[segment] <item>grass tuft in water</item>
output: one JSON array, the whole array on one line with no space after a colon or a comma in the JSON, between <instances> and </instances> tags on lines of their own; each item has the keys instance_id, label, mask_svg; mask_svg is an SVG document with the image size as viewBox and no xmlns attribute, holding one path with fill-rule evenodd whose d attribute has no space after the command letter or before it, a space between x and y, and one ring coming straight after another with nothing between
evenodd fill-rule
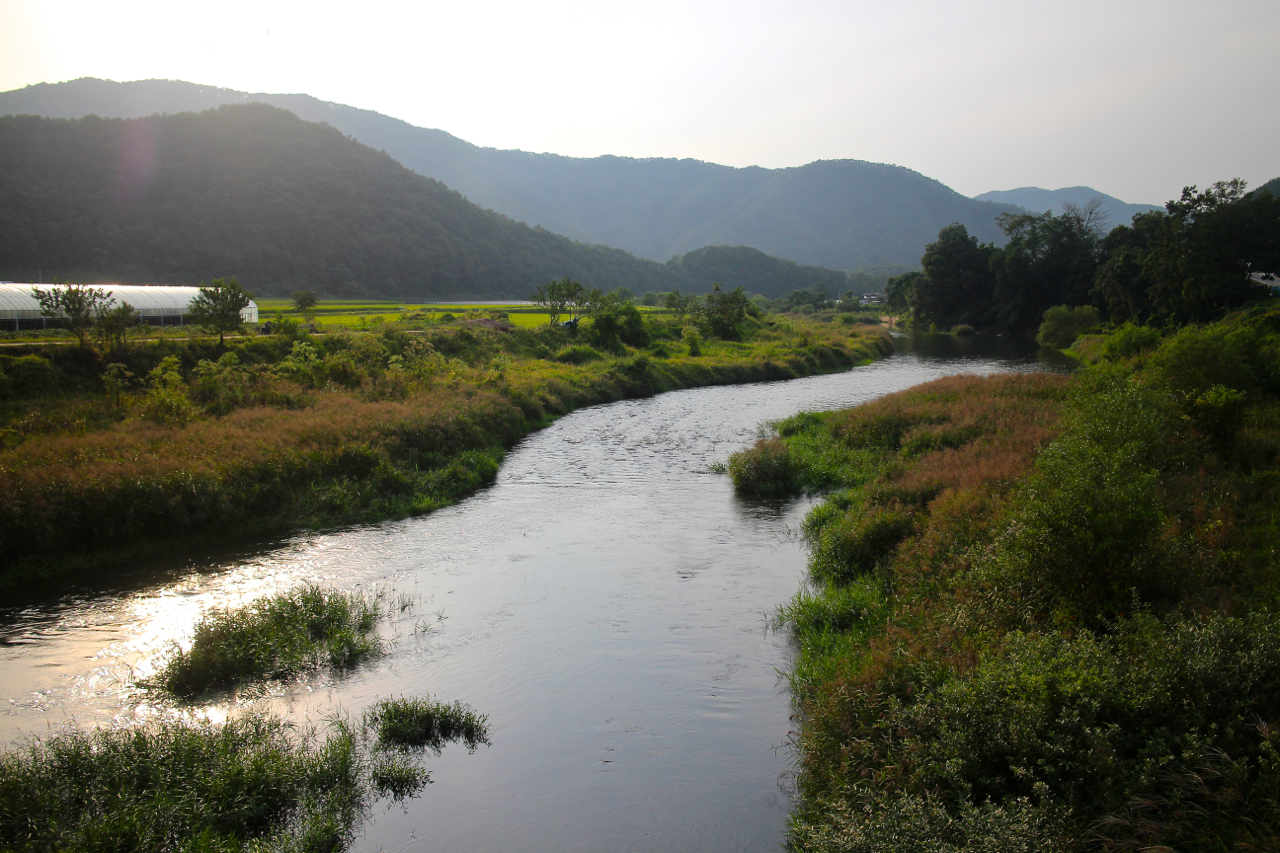
<instances>
[{"instance_id":1,"label":"grass tuft in water","mask_svg":"<svg viewBox=\"0 0 1280 853\"><path fill-rule=\"evenodd\" d=\"M241 608L213 610L198 622L190 649L176 651L151 684L183 699L258 679L286 678L321 667L346 668L384 652L384 643L374 632L380 617L379 598L361 593L346 593L310 585L265 598Z\"/></svg>"},{"instance_id":2,"label":"grass tuft in water","mask_svg":"<svg viewBox=\"0 0 1280 853\"><path fill-rule=\"evenodd\" d=\"M378 745L385 749L426 749L438 753L446 743L462 741L471 752L480 744L489 745L487 730L487 716L479 714L459 700L449 704L426 697L381 699L366 712L366 723L376 734Z\"/></svg>"},{"instance_id":3,"label":"grass tuft in water","mask_svg":"<svg viewBox=\"0 0 1280 853\"><path fill-rule=\"evenodd\" d=\"M299 736L287 722L269 717L245 717L217 726L168 720L145 728L120 728L65 732L0 755L0 849L12 851L165 850L236 851L248 850L331 851L345 847L367 806L357 739L350 727L338 724L323 741L310 732Z\"/></svg>"}]
</instances>

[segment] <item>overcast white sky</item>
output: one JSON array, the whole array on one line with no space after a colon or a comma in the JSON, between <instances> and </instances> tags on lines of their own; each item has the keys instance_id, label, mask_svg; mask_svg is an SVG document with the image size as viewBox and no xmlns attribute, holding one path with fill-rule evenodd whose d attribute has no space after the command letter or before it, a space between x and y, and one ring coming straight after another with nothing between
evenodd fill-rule
<instances>
[{"instance_id":1,"label":"overcast white sky","mask_svg":"<svg viewBox=\"0 0 1280 853\"><path fill-rule=\"evenodd\" d=\"M254 92L304 93L441 129L479 145L584 156L689 157L731 165L796 166L818 159L851 158L905 165L969 195L995 189L1088 185L1131 202L1163 203L1187 185L1243 176L1253 186L1280 175L1280 0L968 0L867 0L578 2L574 0L325 4L319 3L35 2L0 0L0 91L91 75L121 81L163 77Z\"/></svg>"}]
</instances>

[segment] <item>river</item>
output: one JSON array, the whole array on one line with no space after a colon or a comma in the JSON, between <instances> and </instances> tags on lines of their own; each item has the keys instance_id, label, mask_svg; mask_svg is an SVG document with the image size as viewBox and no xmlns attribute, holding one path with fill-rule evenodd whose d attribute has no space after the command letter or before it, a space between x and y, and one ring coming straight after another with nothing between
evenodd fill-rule
<instances>
[{"instance_id":1,"label":"river","mask_svg":"<svg viewBox=\"0 0 1280 853\"><path fill-rule=\"evenodd\" d=\"M8 743L66 725L126 724L175 711L150 704L133 682L152 671L171 643L184 641L202 609L241 602L306 581L385 592L414 601L387 626L392 653L347 674L318 676L242 702L303 720L359 711L378 698L427 693L449 701L460 699L489 716L492 744L471 754L457 745L426 761L435 783L406 805L379 808L352 849L503 851L763 851L780 849L789 807L789 697L784 676L791 652L787 636L767 629L767 616L803 584L806 553L795 532L812 501L752 502L736 498L727 477L708 470L754 440L761 423L803 410L847 407L948 374L1067 368L1002 340L964 342L941 336L922 342L898 337L899 354L846 372L788 381L687 390L581 410L528 437L508 453L495 483L455 506L422 518L303 534L230 552L145 565L97 584L81 580L41 599L0 608L0 739ZM237 709L217 704L201 711L216 720Z\"/></svg>"}]
</instances>

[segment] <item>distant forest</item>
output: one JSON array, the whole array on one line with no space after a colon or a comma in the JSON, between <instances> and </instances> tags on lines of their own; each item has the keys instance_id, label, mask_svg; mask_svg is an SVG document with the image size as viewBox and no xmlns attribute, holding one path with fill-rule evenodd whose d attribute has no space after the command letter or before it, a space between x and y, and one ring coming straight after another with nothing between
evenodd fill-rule
<instances>
[{"instance_id":1,"label":"distant forest","mask_svg":"<svg viewBox=\"0 0 1280 853\"><path fill-rule=\"evenodd\" d=\"M849 282L844 272L795 264L746 247L706 247L660 264L609 247L582 244L479 207L434 179L423 177L328 126L303 121L283 110L258 103L207 111L131 120L87 118L69 120L18 116L0 117L0 193L7 202L0 211L0 277L13 280L53 279L183 284L234 275L248 288L267 295L308 288L333 297L383 296L422 299L454 296L523 298L537 285L565 276L606 290L706 292L714 282L773 298L815 284L840 293Z\"/></svg>"},{"instance_id":2,"label":"distant forest","mask_svg":"<svg viewBox=\"0 0 1280 853\"><path fill-rule=\"evenodd\" d=\"M1214 320L1230 309L1266 294L1265 286L1280 274L1280 177L1250 193L1242 180L1221 181L1206 189L1189 186L1163 209L1136 214L1131 222L1106 230L1106 221L1093 206L1068 205L1062 213L1003 215L999 221L1007 239L1003 246L980 242L959 222L943 228L921 257L922 270L889 279L888 292L890 307L909 310L916 324L948 329L957 324L1027 333L1040 326L1048 308L1096 307L1099 316L1114 322L1171 327Z\"/></svg>"}]
</instances>

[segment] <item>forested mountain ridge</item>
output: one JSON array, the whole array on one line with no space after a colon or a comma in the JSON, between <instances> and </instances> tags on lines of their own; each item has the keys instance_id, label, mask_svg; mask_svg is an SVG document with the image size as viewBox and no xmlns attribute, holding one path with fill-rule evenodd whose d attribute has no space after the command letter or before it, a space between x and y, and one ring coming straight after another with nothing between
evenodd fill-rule
<instances>
[{"instance_id":1,"label":"forested mountain ridge","mask_svg":"<svg viewBox=\"0 0 1280 853\"><path fill-rule=\"evenodd\" d=\"M657 261L710 245L746 246L800 263L844 270L879 263L914 263L940 228L957 220L982 241L1003 239L994 219L1001 212L1018 212L1015 206L972 200L934 180L902 167L851 160L821 161L787 169L737 168L687 159L581 158L478 147L439 130L425 129L371 111L325 102L306 95L252 94L176 81L151 80L123 83L86 78L65 83L36 85L0 94L0 114L29 114L69 118L89 115L128 118L168 112L199 111L227 103L264 102L290 110L307 121L324 121L375 149L382 149L411 170L438 179L483 207L578 240L615 246Z\"/></svg>"},{"instance_id":2,"label":"forested mountain ridge","mask_svg":"<svg viewBox=\"0 0 1280 853\"><path fill-rule=\"evenodd\" d=\"M1032 213L1042 213L1048 211L1056 214L1062 211L1064 202L1082 207L1096 199L1102 200L1101 210L1107 215L1109 225L1128 225L1134 215L1163 209L1161 205L1127 203L1119 199L1085 186L1077 186L1049 190L1036 187L1025 187L1009 190L987 192L973 197L977 200L988 201L1017 205Z\"/></svg>"},{"instance_id":3,"label":"forested mountain ridge","mask_svg":"<svg viewBox=\"0 0 1280 853\"><path fill-rule=\"evenodd\" d=\"M773 297L818 284L839 293L847 282L844 272L797 265L744 247L711 247L659 264L610 247L585 245L481 208L439 182L411 172L390 158L324 125L303 121L287 111L259 103L138 119L0 117L0 247L0 278L33 280L57 277L77 280L188 284L230 274L258 293L284 293L303 287L335 296L374 295L428 300L456 296L526 297L537 285L565 276L604 289L708 291L714 282Z\"/></svg>"},{"instance_id":4,"label":"forested mountain ridge","mask_svg":"<svg viewBox=\"0 0 1280 853\"><path fill-rule=\"evenodd\" d=\"M303 121L282 109L252 103L203 112L137 119L50 119L28 116L0 118L0 251L0 276L34 281L38 270L46 277L183 284L234 274L250 289L280 292L303 286L333 294L439 298L451 295L525 297L537 284L566 275L597 286L663 290L668 274L663 266L608 247L583 245L476 206L439 182L410 172L389 156L355 142L331 127Z\"/></svg>"}]
</instances>

